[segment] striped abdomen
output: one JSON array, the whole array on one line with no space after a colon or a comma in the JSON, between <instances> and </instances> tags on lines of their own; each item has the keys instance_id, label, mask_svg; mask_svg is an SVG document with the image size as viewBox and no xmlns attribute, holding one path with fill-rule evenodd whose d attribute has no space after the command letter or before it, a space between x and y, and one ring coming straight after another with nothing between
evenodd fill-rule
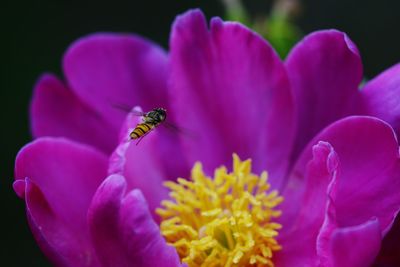
<instances>
[{"instance_id":1,"label":"striped abdomen","mask_svg":"<svg viewBox=\"0 0 400 267\"><path fill-rule=\"evenodd\" d=\"M137 139L143 136L155 127L155 125L147 123L139 123L135 128L130 134L131 139Z\"/></svg>"}]
</instances>

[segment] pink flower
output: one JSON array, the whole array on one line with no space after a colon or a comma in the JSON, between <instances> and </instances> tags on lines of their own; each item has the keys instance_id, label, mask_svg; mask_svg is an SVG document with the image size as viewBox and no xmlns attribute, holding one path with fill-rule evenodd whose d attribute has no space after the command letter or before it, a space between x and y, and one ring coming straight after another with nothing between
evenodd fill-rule
<instances>
[{"instance_id":1,"label":"pink flower","mask_svg":"<svg viewBox=\"0 0 400 267\"><path fill-rule=\"evenodd\" d=\"M31 108L32 131L36 139L21 150L16 159L14 190L26 203L28 222L39 245L51 262L58 266L181 266L177 251L166 243L159 229L160 218L154 213L161 200L168 199L168 189L162 186L163 181L187 176L195 161L200 161L208 175L219 165L231 166L232 152L243 158L252 158L253 173L269 170L269 183L285 197L279 208L283 213L275 221L283 226L276 239L282 249L273 253L272 260L275 266L399 266L400 230L399 220L394 224L400 205L400 171L399 150L396 137L400 131L400 65L395 65L359 89L362 78L362 64L357 48L344 33L334 30L321 31L310 34L293 49L285 62L281 61L267 42L241 24L212 19L208 30L203 13L194 9L177 18L172 29L169 55L149 41L134 35L98 34L83 38L72 45L66 53L63 64L66 83L49 74L43 75L36 86ZM141 107L146 111L156 107L168 109L168 119L194 132L195 138L172 134L160 126L137 146L126 142L126 133L137 121L112 106L117 103Z\"/></svg>"}]
</instances>

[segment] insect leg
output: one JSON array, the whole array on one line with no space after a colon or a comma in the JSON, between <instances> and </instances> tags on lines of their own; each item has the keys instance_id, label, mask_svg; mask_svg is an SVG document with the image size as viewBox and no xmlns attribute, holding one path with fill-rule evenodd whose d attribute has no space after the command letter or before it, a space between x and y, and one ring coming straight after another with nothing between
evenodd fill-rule
<instances>
[{"instance_id":1,"label":"insect leg","mask_svg":"<svg viewBox=\"0 0 400 267\"><path fill-rule=\"evenodd\" d=\"M136 144L137 146L143 138L151 132L154 128L150 129L149 131L139 138Z\"/></svg>"}]
</instances>

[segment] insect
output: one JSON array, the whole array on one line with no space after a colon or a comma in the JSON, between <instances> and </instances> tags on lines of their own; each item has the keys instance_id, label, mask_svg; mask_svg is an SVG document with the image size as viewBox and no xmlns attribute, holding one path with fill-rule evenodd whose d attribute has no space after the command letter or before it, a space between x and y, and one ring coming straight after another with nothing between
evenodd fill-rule
<instances>
[{"instance_id":1,"label":"insect","mask_svg":"<svg viewBox=\"0 0 400 267\"><path fill-rule=\"evenodd\" d=\"M159 125L165 121L167 114L165 109L161 108L155 108L150 111L146 113L140 112L136 112L139 114L136 114L142 116L142 122L136 125L134 129L130 134L130 138L133 140L139 139L138 140L137 144L149 133Z\"/></svg>"},{"instance_id":2,"label":"insect","mask_svg":"<svg viewBox=\"0 0 400 267\"><path fill-rule=\"evenodd\" d=\"M135 116L142 116L142 122L137 124L133 130L129 134L131 140L138 140L136 144L137 146L141 140L154 129L161 124L170 130L178 134L182 134L184 136L193 138L197 136L190 130L185 128L179 127L173 123L166 121L167 113L166 109L162 108L155 108L147 112L143 112L131 109L128 105L118 104L113 104L112 106L127 113L131 113Z\"/></svg>"}]
</instances>

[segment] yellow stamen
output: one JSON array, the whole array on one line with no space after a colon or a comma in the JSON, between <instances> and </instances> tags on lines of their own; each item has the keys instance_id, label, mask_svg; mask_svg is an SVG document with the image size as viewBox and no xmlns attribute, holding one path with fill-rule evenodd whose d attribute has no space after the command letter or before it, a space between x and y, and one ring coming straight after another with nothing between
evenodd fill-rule
<instances>
[{"instance_id":1,"label":"yellow stamen","mask_svg":"<svg viewBox=\"0 0 400 267\"><path fill-rule=\"evenodd\" d=\"M182 261L191 267L204 266L266 266L273 267L273 253L281 248L276 239L281 225L272 221L282 213L275 209L284 199L276 190L270 191L267 172L263 172L260 177L251 173L251 160L241 161L235 153L233 159L233 172L228 173L226 167L221 167L216 170L213 179L204 175L201 163L196 163L192 170L192 181L179 178L177 183L167 181L164 185L171 190L170 195L173 201L162 201L162 207L156 211L162 220L160 227L163 235L169 244L175 247Z\"/></svg>"}]
</instances>

